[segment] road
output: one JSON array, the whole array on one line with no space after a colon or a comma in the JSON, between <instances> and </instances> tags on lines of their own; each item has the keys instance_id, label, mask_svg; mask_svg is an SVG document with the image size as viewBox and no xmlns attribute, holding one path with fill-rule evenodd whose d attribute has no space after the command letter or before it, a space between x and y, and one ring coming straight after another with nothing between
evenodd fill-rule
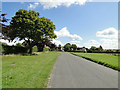
<instances>
[{"instance_id":1,"label":"road","mask_svg":"<svg viewBox=\"0 0 120 90\"><path fill-rule=\"evenodd\" d=\"M75 56L69 53L62 53L58 58L52 72L48 86L48 88L118 88L118 72L114 70L103 66L90 61L77 56Z\"/></svg>"}]
</instances>

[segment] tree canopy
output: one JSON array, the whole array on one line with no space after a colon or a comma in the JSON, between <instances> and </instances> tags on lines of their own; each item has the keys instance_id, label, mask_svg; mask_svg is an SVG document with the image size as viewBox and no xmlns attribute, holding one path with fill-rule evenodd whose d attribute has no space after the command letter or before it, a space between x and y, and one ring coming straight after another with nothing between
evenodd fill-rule
<instances>
[{"instance_id":1,"label":"tree canopy","mask_svg":"<svg viewBox=\"0 0 120 90\"><path fill-rule=\"evenodd\" d=\"M70 43L66 43L68 44L64 45L64 51L71 51L71 44Z\"/></svg>"},{"instance_id":2,"label":"tree canopy","mask_svg":"<svg viewBox=\"0 0 120 90\"><path fill-rule=\"evenodd\" d=\"M76 44L72 44L71 48L73 48L74 52L77 48L77 45Z\"/></svg>"},{"instance_id":3,"label":"tree canopy","mask_svg":"<svg viewBox=\"0 0 120 90\"><path fill-rule=\"evenodd\" d=\"M51 20L44 17L40 17L39 18L40 14L41 13L33 11L29 10L29 11L21 9L17 11L14 17L12 17L12 19L10 23L10 36L11 40L15 40L13 39L18 38L21 40L25 40L28 43L30 51L28 52L31 53L32 53L32 47L37 44L42 42L45 38L51 39L56 38L56 34L55 36L54 31L56 28L52 21Z\"/></svg>"},{"instance_id":4,"label":"tree canopy","mask_svg":"<svg viewBox=\"0 0 120 90\"><path fill-rule=\"evenodd\" d=\"M0 17L1 18L0 21L0 26L1 30L0 31L0 35L1 39L8 39L9 41L8 35L9 29L8 25L3 24L9 20L10 19L8 19L4 17L8 14L1 14ZM0 12L1 12L1 11L0 10Z\"/></svg>"}]
</instances>

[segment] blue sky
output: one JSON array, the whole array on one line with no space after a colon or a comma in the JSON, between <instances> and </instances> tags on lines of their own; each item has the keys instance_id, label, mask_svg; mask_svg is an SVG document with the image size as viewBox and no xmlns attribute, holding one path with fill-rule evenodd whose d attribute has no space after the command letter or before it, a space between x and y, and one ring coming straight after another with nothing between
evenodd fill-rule
<instances>
[{"instance_id":1,"label":"blue sky","mask_svg":"<svg viewBox=\"0 0 120 90\"><path fill-rule=\"evenodd\" d=\"M58 37L58 38L52 41L55 43L64 45L68 42L77 44L80 47L84 46L90 48L88 47L94 46L99 47L97 46L102 45L104 49L109 49L117 48L118 44L117 42L118 42L116 37L118 29L118 3L116 2L86 2L86 3L81 5L79 4L70 4L72 5L62 3L62 4L55 6L53 6L57 3L50 4L52 3L49 4L49 2L42 4L44 3L26 2L23 3L19 2L3 2L2 5L2 12L7 14L6 18L10 19L16 14L14 13L20 9L33 10L40 13L40 17L45 17L51 19L56 26L55 34L56 33ZM47 7L46 5L47 3Z\"/></svg>"}]
</instances>

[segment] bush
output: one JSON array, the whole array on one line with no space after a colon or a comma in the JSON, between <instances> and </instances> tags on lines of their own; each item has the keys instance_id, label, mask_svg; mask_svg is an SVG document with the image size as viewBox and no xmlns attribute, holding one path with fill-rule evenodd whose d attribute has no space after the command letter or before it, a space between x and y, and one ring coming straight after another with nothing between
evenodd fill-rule
<instances>
[{"instance_id":1,"label":"bush","mask_svg":"<svg viewBox=\"0 0 120 90\"><path fill-rule=\"evenodd\" d=\"M33 52L38 52L37 46L35 46L32 48Z\"/></svg>"},{"instance_id":2,"label":"bush","mask_svg":"<svg viewBox=\"0 0 120 90\"><path fill-rule=\"evenodd\" d=\"M109 53L113 53L113 51L112 50L108 50L105 52Z\"/></svg>"},{"instance_id":3,"label":"bush","mask_svg":"<svg viewBox=\"0 0 120 90\"><path fill-rule=\"evenodd\" d=\"M20 46L9 46L5 44L2 44L2 53L5 54L16 54L23 53L27 53L27 51L28 49L24 47Z\"/></svg>"},{"instance_id":4,"label":"bush","mask_svg":"<svg viewBox=\"0 0 120 90\"><path fill-rule=\"evenodd\" d=\"M47 48L43 48L43 51L49 51L51 49Z\"/></svg>"},{"instance_id":5,"label":"bush","mask_svg":"<svg viewBox=\"0 0 120 90\"><path fill-rule=\"evenodd\" d=\"M57 51L56 48L51 48L50 51Z\"/></svg>"}]
</instances>

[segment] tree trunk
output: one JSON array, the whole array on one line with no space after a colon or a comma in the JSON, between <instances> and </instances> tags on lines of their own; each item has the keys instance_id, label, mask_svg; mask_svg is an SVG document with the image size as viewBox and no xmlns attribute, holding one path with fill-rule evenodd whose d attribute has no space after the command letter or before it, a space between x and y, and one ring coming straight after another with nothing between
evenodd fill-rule
<instances>
[{"instance_id":1,"label":"tree trunk","mask_svg":"<svg viewBox=\"0 0 120 90\"><path fill-rule=\"evenodd\" d=\"M32 53L32 46L30 46L29 51L30 56Z\"/></svg>"},{"instance_id":2,"label":"tree trunk","mask_svg":"<svg viewBox=\"0 0 120 90\"><path fill-rule=\"evenodd\" d=\"M32 52L32 47L36 45L36 42L32 41L32 42L29 40L27 41L28 45L29 52L28 52L31 56Z\"/></svg>"}]
</instances>

